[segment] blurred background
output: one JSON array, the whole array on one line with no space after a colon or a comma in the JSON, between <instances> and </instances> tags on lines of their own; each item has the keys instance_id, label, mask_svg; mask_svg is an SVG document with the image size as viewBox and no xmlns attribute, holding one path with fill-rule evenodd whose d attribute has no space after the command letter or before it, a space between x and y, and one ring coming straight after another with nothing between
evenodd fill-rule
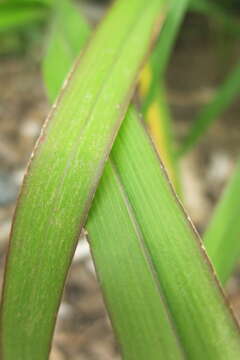
<instances>
[{"instance_id":1,"label":"blurred background","mask_svg":"<svg viewBox=\"0 0 240 360\"><path fill-rule=\"evenodd\" d=\"M23 22L20 26L15 26L5 30L0 22L0 264L1 286L3 273L4 261L8 243L8 239L15 203L26 165L42 124L50 108L43 82L41 65L45 50L49 25L49 16L43 16L35 20ZM217 88L240 58L240 2L236 0L215 0L222 9L222 13L206 14L202 11L188 11L179 33L167 72L167 97L174 122L174 133L180 143L195 116L204 104L208 103ZM80 239L65 289L63 300L60 308L51 357L52 360L101 360L120 359L95 275L86 240ZM196 148L185 157L181 163L181 178L184 196L184 203L198 231L202 233L208 223L215 205L225 185L230 177L240 151L240 106L238 97L213 125ZM77 1L80 10L94 27L111 1L86 1ZM227 292L238 317L240 318L240 266L227 284ZM228 22L222 18L223 13L228 14Z\"/></svg>"}]
</instances>

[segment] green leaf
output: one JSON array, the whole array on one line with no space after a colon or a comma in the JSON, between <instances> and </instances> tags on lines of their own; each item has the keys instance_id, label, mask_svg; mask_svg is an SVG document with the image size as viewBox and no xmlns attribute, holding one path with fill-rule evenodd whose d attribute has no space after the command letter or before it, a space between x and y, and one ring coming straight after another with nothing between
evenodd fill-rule
<instances>
[{"instance_id":1,"label":"green leaf","mask_svg":"<svg viewBox=\"0 0 240 360\"><path fill-rule=\"evenodd\" d=\"M167 171L169 177L174 187L178 194L181 194L179 177L178 176L177 165L174 148L174 139L172 125L172 120L166 97L164 86L159 84L154 88L155 94L152 98L152 102L145 113L145 122L154 144L162 160Z\"/></svg>"},{"instance_id":2,"label":"green leaf","mask_svg":"<svg viewBox=\"0 0 240 360\"><path fill-rule=\"evenodd\" d=\"M143 249L148 255L148 260L158 282L187 359L202 359L203 352L208 360L222 359L237 360L240 355L239 329L226 305L222 292L214 276L202 244L176 198L160 165L156 154L153 150L143 129L140 125L134 112L129 111L117 137L110 157L113 164L112 172L117 175L104 174L102 179L104 192L100 183L87 224L91 247L101 283L107 299L111 299L107 303L113 313L117 310L118 315L127 318L134 307L134 302L127 302L123 295L131 297L137 290L128 285L129 266L124 267L132 257L131 246L127 254L125 239L125 225L121 231L121 226L116 224L117 219L122 219L122 206L119 206L121 195L124 191L125 201L130 209L130 219L134 219L135 227L141 235ZM118 195L114 177L118 176L118 181L121 185ZM124 339L131 344L130 334L126 334ZM124 301L124 309L117 302L117 298ZM126 330L124 322L121 329L123 335ZM120 249L123 242L124 256ZM154 356L149 359L157 359L159 355ZM114 283L115 273L118 277ZM140 359L145 358L138 354ZM126 224L125 220L122 225Z\"/></svg>"},{"instance_id":3,"label":"green leaf","mask_svg":"<svg viewBox=\"0 0 240 360\"><path fill-rule=\"evenodd\" d=\"M147 126L156 148L159 153L166 168L169 176L177 192L180 193L180 181L179 181L175 154L173 150L174 140L172 129L172 121L165 94L164 87L164 83L165 75L175 41L188 6L189 0L172 0L170 6L170 8L167 14L165 22L154 51L150 59L150 63L143 70L140 82L140 94L143 100L142 107Z\"/></svg>"},{"instance_id":4,"label":"green leaf","mask_svg":"<svg viewBox=\"0 0 240 360\"><path fill-rule=\"evenodd\" d=\"M235 171L218 204L204 236L204 242L208 253L215 267L220 280L224 284L229 278L236 264L240 257L240 224L239 220L240 206L239 198L240 194L240 162L239 160Z\"/></svg>"},{"instance_id":5,"label":"green leaf","mask_svg":"<svg viewBox=\"0 0 240 360\"><path fill-rule=\"evenodd\" d=\"M0 32L7 31L21 27L24 27L29 24L39 21L43 20L46 16L47 12L45 7L39 4L35 4L31 3L29 4L24 3L20 4L21 3L15 3L11 4L7 2L8 3L0 3Z\"/></svg>"},{"instance_id":6,"label":"green leaf","mask_svg":"<svg viewBox=\"0 0 240 360\"><path fill-rule=\"evenodd\" d=\"M159 82L164 80L167 68L176 38L188 6L189 0L172 0L170 6L170 8L168 13L160 36L150 60L151 65L153 74L149 89L147 89L143 108L145 112L149 106L152 102L155 92L155 87L159 87Z\"/></svg>"},{"instance_id":7,"label":"green leaf","mask_svg":"<svg viewBox=\"0 0 240 360\"><path fill-rule=\"evenodd\" d=\"M106 160L130 99L137 72L163 20L163 6L161 1L118 0L100 25L82 57L78 61L74 71L66 84L63 92L53 109L40 137L29 168L29 174L25 178L14 221L7 264L1 311L1 355L4 360L18 359L23 360L41 360L47 358L57 311L65 279L73 254L80 230L86 220L89 208Z\"/></svg>"},{"instance_id":8,"label":"green leaf","mask_svg":"<svg viewBox=\"0 0 240 360\"><path fill-rule=\"evenodd\" d=\"M116 330L124 355L124 359L178 359L185 358L173 333L174 329L178 331L180 342L191 359L202 358L202 353L207 348L209 359L234 359L239 357L239 346L236 340L238 336L231 318L206 263L199 250L199 244L194 240L194 236L179 206L176 202L145 133L138 123L134 112L130 111L122 127L113 150L113 160L107 164L87 226L91 237L91 245L98 268L99 277L107 299L112 319L118 326ZM66 255L64 250L69 249L68 241L62 243L62 234L56 227L62 227L62 232L67 233L71 227L73 218L68 218L67 210L71 210L73 202L78 202L76 191L72 195L70 186L64 214L61 218L62 223L55 222L59 217L58 211L48 218L54 221L54 227L48 222L48 230L53 231L52 236L44 233L43 225L38 228L30 211L30 226L37 233L34 240L40 235L45 239L51 240L50 244L39 240L40 247L34 252L18 243L18 250L29 252L29 278L20 275L23 284L28 289L22 309L29 311L33 305L33 312L25 314L27 322L22 327L25 337L17 332L13 338L14 346L21 344L21 352L11 349L14 358L32 359L29 337L33 331L32 313L38 316L36 328L38 342L41 338L42 332L40 325L45 325L44 330L49 330L47 324L49 312L48 308L41 314L44 299L49 300L52 287L59 299L59 280L62 281L61 266L67 260L60 258ZM38 205L37 217L45 215L43 209L49 205L48 200L43 198L41 193L37 193L38 204L32 199L33 208ZM198 259L201 266L194 271L194 265L189 273L189 266L185 267L186 271L181 271L182 267L178 267L179 261L183 264L186 258L192 263ZM199 268L201 268L199 282L204 278L204 282L199 288L196 284L192 289L197 293L188 293L192 276L194 282ZM45 349L33 341L34 357L43 359ZM185 232L188 234L187 238L192 245L183 257L181 251L177 254L182 242L186 245ZM162 283L160 272L163 274L169 264L173 264L173 275L169 274ZM45 291L41 292L37 285L38 275L46 276L43 282ZM152 256L151 244L162 250L157 256ZM176 220L174 216L178 218L177 227L170 231L169 222ZM134 182L127 187L122 186L129 176ZM12 329L18 331L21 324L18 311L18 321ZM142 223L138 222L146 209L146 218ZM210 302L203 308L210 290ZM221 352L224 343L229 343L229 347ZM40 295L41 301L36 308L35 302ZM41 266L40 275L34 265ZM212 311L211 306L215 306L217 302L216 313ZM150 172L144 181L145 169ZM19 299L19 287L14 295ZM71 186L80 180L76 173L77 181L72 181ZM198 256L192 258L193 248ZM126 288L127 282L131 282L132 287ZM141 193L137 202L132 200ZM193 323L189 319L189 314L193 315ZM131 334L126 333L131 324ZM126 166L126 175L121 169ZM58 199L63 194L58 190ZM182 235L181 242L175 241ZM26 272L22 263L20 269ZM163 257L165 265L160 265ZM49 170L47 178L52 177ZM150 186L145 193L146 184ZM26 261L25 257L20 257L22 261ZM219 345L216 349L216 337ZM15 262L19 259L16 253ZM203 334L207 325L207 333ZM109 216L109 222L104 221ZM161 259L158 265L158 255ZM164 327L164 331L157 330ZM176 308L178 313L175 319ZM125 140L129 145L125 146ZM185 329L184 323L187 318ZM8 345L11 341L9 336ZM148 219L150 223L146 226Z\"/></svg>"},{"instance_id":9,"label":"green leaf","mask_svg":"<svg viewBox=\"0 0 240 360\"><path fill-rule=\"evenodd\" d=\"M221 2L217 3L209 0L191 0L190 3L189 10L192 11L199 12L216 20L220 22L224 27L225 31L226 31L233 34L239 35L240 33L240 26L238 17L237 17L232 13L227 10L226 7L222 6Z\"/></svg>"},{"instance_id":10,"label":"green leaf","mask_svg":"<svg viewBox=\"0 0 240 360\"><path fill-rule=\"evenodd\" d=\"M175 326L166 305L165 298L153 268L152 261L146 248L145 241L131 205L122 185L118 172L112 161L109 161L105 168L87 224L90 240L90 245L96 266L98 277L117 338L123 358L131 360L144 360L148 358L152 360L186 359L175 333ZM132 119L130 112L124 122L127 126Z\"/></svg>"},{"instance_id":11,"label":"green leaf","mask_svg":"<svg viewBox=\"0 0 240 360\"><path fill-rule=\"evenodd\" d=\"M43 65L43 74L46 87L50 100L54 101L63 82L64 78L73 64L73 61L84 45L90 34L90 27L82 16L80 16L78 9L68 1L64 0L59 1L61 2L57 2L53 8L53 20L51 28L51 32L48 41L47 51Z\"/></svg>"},{"instance_id":12,"label":"green leaf","mask_svg":"<svg viewBox=\"0 0 240 360\"><path fill-rule=\"evenodd\" d=\"M125 358L134 359L145 359L148 355L153 359L161 356L165 359L182 359L183 356L171 322L161 292L154 276L141 240L141 236L137 230L129 214L130 210L126 202L117 177L111 166L106 166L105 175L100 186L102 190L97 193L100 197L104 196L111 206L115 205L108 196L114 192L119 208L118 217L111 219L112 227L108 229L104 227L103 231L107 230L107 236L104 246L108 248L108 254L111 247L113 257L121 258L124 263L125 272L122 272L118 261L111 260L111 268L108 267L108 273L104 272L103 267L99 265L99 274L101 274L101 281L104 288L106 301L110 303L108 311L111 307L111 315L114 327ZM44 69L51 69L51 71L45 71L45 79L47 86L51 91L51 98L54 99L68 69L77 52L78 42L82 43L84 37L89 31L82 31L81 25L84 21L70 3L64 2L69 10L63 12L64 7L60 6L56 9L62 21L56 21L50 40L50 48L59 51L49 51L44 63ZM109 233L112 228L114 234L118 228L121 232L124 242L119 243L119 248L117 248L114 239ZM57 69L52 66L58 58L60 53L66 68ZM100 229L100 222L105 221L100 211L99 215L96 208L94 219ZM100 249L93 251L98 259L104 263L106 256L102 254ZM120 284L124 284L130 286L132 291L122 291ZM74 28L68 25L79 17L79 25ZM113 292L112 281L118 284L118 291ZM101 237L105 238L104 232L100 231ZM108 184L107 190L105 187L106 179ZM126 281L125 273L129 274ZM129 315L123 317L123 312ZM125 335L131 332L131 337ZM58 71L57 78L54 71ZM108 191L110 186L113 191ZM73 30L77 36L73 36ZM144 280L145 286L141 286ZM131 257L128 256L131 250ZM135 349L138 343L138 350ZM111 178L110 183L107 178Z\"/></svg>"},{"instance_id":13,"label":"green leaf","mask_svg":"<svg viewBox=\"0 0 240 360\"><path fill-rule=\"evenodd\" d=\"M238 63L234 69L230 74L225 81L217 91L211 102L206 105L203 108L197 116L192 125L177 154L179 156L183 155L189 151L200 141L202 137L213 123L214 121L218 119L222 112L227 109L234 100L240 93L240 63Z\"/></svg>"},{"instance_id":14,"label":"green leaf","mask_svg":"<svg viewBox=\"0 0 240 360\"><path fill-rule=\"evenodd\" d=\"M180 356L178 347L174 346L173 334L169 330L169 325L166 321L166 314L168 310L163 307L168 305L159 280L156 276L152 261L146 246L146 239L143 234L141 225L138 221L117 169L118 160L114 164L112 159L106 167L96 195L89 219L86 226L89 233L91 247L97 268L98 275L110 315L120 344L124 359L156 359L172 357L176 358ZM201 301L198 302L195 311L196 317L191 326L196 326L197 330L184 329L184 321L180 322L178 334L180 340L185 333L184 351L195 355L191 358L196 359L195 352L201 354L202 348L207 348L206 352L213 358L238 356L231 347L230 354L222 353L224 333L217 334L209 329L219 326L218 319L219 315L213 314L210 306L209 310L211 318L207 326L201 324L208 319L209 314L200 316L202 309ZM135 144L128 152L132 162L130 169L124 168L125 176L131 183L133 173L135 174L134 185L138 184L138 177L142 178L149 169L149 165L152 161L148 157L144 159L139 167L141 174L136 172L134 162L136 154L131 155L137 144L141 144L134 150L142 156L149 151L145 136L136 119L136 115L133 111L129 111L117 140L122 137L127 141L131 138ZM146 214L146 222L149 216L155 218L157 223L162 218L156 237L162 232L162 227L168 232L168 225L164 226L165 218L161 215L158 219L157 212ZM156 206L150 200L155 198L152 194L148 199L142 197L146 190L142 186L137 193L142 201L142 206L145 210L145 202L149 201L151 206ZM222 347L209 351L210 343L215 343L216 339L222 338ZM188 337L191 333L191 343L194 343L193 350L189 348ZM175 317L170 311L169 315L174 329ZM118 154L121 146L116 144L113 150ZM182 297L182 287L177 293L177 297ZM189 272L184 268L183 274L188 277ZM156 183L152 188L149 183L150 188L154 189L158 188ZM208 296L204 295L204 301L208 302ZM210 341L208 336L205 337L205 330L207 335L211 332ZM158 296L156 292L157 287L160 291ZM196 297L200 296L198 288ZM155 166L159 168L155 158ZM195 304L187 304L194 308ZM188 317L188 309L186 309L186 317ZM198 330L203 335L198 336ZM134 123L130 128L129 122ZM157 337L161 333L161 339ZM160 194L164 193L162 188ZM173 345L169 346L171 340ZM161 173L160 177L165 177Z\"/></svg>"}]
</instances>

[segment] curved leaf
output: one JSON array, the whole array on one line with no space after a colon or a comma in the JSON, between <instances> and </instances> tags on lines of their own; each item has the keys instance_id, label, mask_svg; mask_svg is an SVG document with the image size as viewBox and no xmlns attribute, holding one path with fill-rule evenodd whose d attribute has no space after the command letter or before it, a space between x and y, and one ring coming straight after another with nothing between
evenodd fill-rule
<instances>
[{"instance_id":1,"label":"curved leaf","mask_svg":"<svg viewBox=\"0 0 240 360\"><path fill-rule=\"evenodd\" d=\"M238 161L235 171L231 178L231 179L217 205L212 218L208 226L204 235L204 243L208 253L216 269L218 276L223 284L228 280L240 256L240 224L239 220L240 206L240 161Z\"/></svg>"},{"instance_id":2,"label":"curved leaf","mask_svg":"<svg viewBox=\"0 0 240 360\"><path fill-rule=\"evenodd\" d=\"M197 116L192 125L186 137L183 141L183 143L177 153L177 156L182 156L189 151L200 141L202 137L213 123L215 121L216 121L221 114L234 100L240 93L240 63L238 63L233 70L228 76L224 82L216 92L216 93L212 100L205 106L203 108Z\"/></svg>"},{"instance_id":3,"label":"curved leaf","mask_svg":"<svg viewBox=\"0 0 240 360\"><path fill-rule=\"evenodd\" d=\"M48 353L57 312L65 279L73 254L80 230L86 219L89 208L107 157L119 126L127 108L136 76L141 63L162 22L162 2L157 0L149 2L134 0L118 0L114 5L96 32L84 54L78 62L64 90L46 123L31 162L29 174L25 179L14 220L5 277L1 314L1 355L4 360L17 359L22 360L45 359Z\"/></svg>"}]
</instances>

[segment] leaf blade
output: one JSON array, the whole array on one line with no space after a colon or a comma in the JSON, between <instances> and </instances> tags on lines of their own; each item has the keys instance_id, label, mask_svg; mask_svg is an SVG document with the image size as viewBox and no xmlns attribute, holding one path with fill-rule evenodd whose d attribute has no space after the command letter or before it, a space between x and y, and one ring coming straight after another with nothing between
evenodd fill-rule
<instances>
[{"instance_id":1,"label":"leaf blade","mask_svg":"<svg viewBox=\"0 0 240 360\"><path fill-rule=\"evenodd\" d=\"M71 68L73 64L73 61L82 49L90 35L90 27L85 20L80 14L77 8L70 1L63 0L57 3L53 8L53 19L51 27L51 31L49 35L46 54L43 63L43 76L48 96L52 102L55 100L58 93L61 88L64 78Z\"/></svg>"},{"instance_id":2,"label":"leaf blade","mask_svg":"<svg viewBox=\"0 0 240 360\"><path fill-rule=\"evenodd\" d=\"M172 1L165 22L154 51L150 59L150 63L143 70L140 80L140 94L143 102L142 107L147 126L154 143L167 170L170 178L178 193L181 193L180 188L180 183L178 175L176 158L173 146L174 145L174 139L172 129L172 121L169 109L166 101L166 97L164 91L164 86L166 71L179 29L183 20L189 4L189 0L183 0L179 1Z\"/></svg>"},{"instance_id":3,"label":"leaf blade","mask_svg":"<svg viewBox=\"0 0 240 360\"><path fill-rule=\"evenodd\" d=\"M174 324L166 306L163 294L159 286L158 280L155 278L150 259L146 251L141 231L135 219L134 214L124 192L113 162L109 160L106 165L94 203L87 224L88 237L90 237L90 245L97 271L98 278L102 288L107 306L120 347L124 359L156 359L186 359L177 338Z\"/></svg>"},{"instance_id":4,"label":"leaf blade","mask_svg":"<svg viewBox=\"0 0 240 360\"><path fill-rule=\"evenodd\" d=\"M159 165L157 155L153 152L143 131L137 123L136 117L132 116L132 121L126 119L115 142L111 155L131 204L143 236L168 305L176 326L180 340L187 355L191 360L200 358L203 351L207 354L209 359L237 359L240 351L239 334L239 328L226 305L222 291L217 282L205 252L189 221L176 200L163 171ZM226 342L229 345L226 349Z\"/></svg>"},{"instance_id":5,"label":"leaf blade","mask_svg":"<svg viewBox=\"0 0 240 360\"><path fill-rule=\"evenodd\" d=\"M213 123L213 122L217 120L220 115L233 101L240 93L240 64L239 62L227 77L224 82L217 91L212 100L205 106L203 108L197 116L192 125L190 129L178 151L177 156L181 157L189 151L200 141L202 137Z\"/></svg>"},{"instance_id":6,"label":"leaf blade","mask_svg":"<svg viewBox=\"0 0 240 360\"><path fill-rule=\"evenodd\" d=\"M236 168L228 184L215 209L211 220L204 235L204 243L208 253L215 267L220 280L224 285L229 278L239 258L240 254L239 238L240 234L240 227L238 219L240 210L239 202L240 186L240 162L238 161Z\"/></svg>"},{"instance_id":7,"label":"leaf blade","mask_svg":"<svg viewBox=\"0 0 240 360\"><path fill-rule=\"evenodd\" d=\"M0 3L0 32L4 32L21 27L24 27L29 24L37 22L43 20L47 13L45 7L38 4L18 4Z\"/></svg>"},{"instance_id":8,"label":"leaf blade","mask_svg":"<svg viewBox=\"0 0 240 360\"><path fill-rule=\"evenodd\" d=\"M143 0L129 2L125 0L116 2L93 38L81 60L81 67L76 66L74 74L57 105L50 116L52 121L47 125L48 135L44 132L39 139L37 150L31 163L30 172L24 182L13 227L6 273L1 312L1 351L4 359L18 358L20 360L32 359L33 353L36 360L47 357L57 310L64 282L80 229L84 222L106 158L129 101L137 71L152 40L152 34L156 32L156 22L162 14L162 3L156 0L146 4ZM17 316L14 315L16 300L19 304ZM38 333L38 342L32 341ZM81 101L74 101L76 95ZM96 73L91 71L94 65ZM16 343L12 346L13 337ZM112 94L112 88L117 89ZM83 175L79 178L79 171Z\"/></svg>"},{"instance_id":9,"label":"leaf blade","mask_svg":"<svg viewBox=\"0 0 240 360\"><path fill-rule=\"evenodd\" d=\"M182 359L183 355L176 335L169 317L168 311L163 302L162 293L159 294L158 284L152 273L150 265L141 240L141 234L137 231L136 226L131 220L131 216L126 215L126 211L131 214L131 210L126 203L123 192L116 190L116 196L118 197L117 202L121 208L116 219L111 219L112 228L115 234L119 225L124 241L117 250L115 243L105 241L103 246L101 246L101 241L96 241L97 237L95 235L91 242L91 247L95 246L98 248L94 250L95 258L99 264L98 268L98 276L102 285L105 289L105 299L108 303L108 311L110 311L114 328L118 338L124 358L137 359L144 359L148 356L159 359L160 356L164 358L175 359ZM116 263L117 267L114 272L114 261L109 272L104 266L100 266L100 263L105 265L105 255L102 251L104 247L108 247L108 251L112 250L114 254L122 254L121 257L124 261L124 269L128 274L128 279L127 283L131 282L132 289L129 293L125 291L121 291L122 287L118 286L121 293L115 292L115 297L111 290L111 283L114 282L120 284L126 281L118 266L119 260ZM101 191L97 193L100 197L100 202L104 193L105 199L104 204L108 198L110 206L114 206L109 197L109 185L114 193L115 186L119 189L120 185L112 166L107 163L104 173L105 175L100 185ZM45 77L47 86L54 99L66 72L62 67L58 75L59 82L51 75L51 71L45 71ZM72 29L69 27L63 37L68 41L68 45L65 49L70 50L66 55L63 48L59 50L62 52L62 58L67 55L65 66L73 60L76 46L74 37L71 33ZM57 21L52 32L50 46L56 49L56 40L62 47L63 43L60 38L63 33L57 33L61 22ZM105 238L104 233L105 227L100 225L104 220L101 214L101 208L98 215L96 208L93 221L97 223L98 234L101 234L101 239ZM49 58L54 63L55 56L54 51L50 50L43 66L55 71L54 67L51 69L51 64L48 64ZM76 30L79 32L77 41L83 37L86 32L81 33L81 26ZM73 13L74 7L68 7L68 17L75 16ZM108 189L105 189L106 180L109 176L113 178L108 184ZM63 8L61 5L58 10L64 18L66 14L66 10L62 13ZM131 247L131 258L127 262L125 255L129 253ZM126 333L131 333L131 337L125 336ZM114 179L118 182L114 187ZM143 280L145 285L143 290L142 284ZM80 19L80 24L85 20ZM66 27L68 27L69 22L66 22ZM136 350L136 342L139 346ZM109 228L107 232L109 239ZM120 255L115 255L117 259ZM96 204L99 200L95 200ZM135 289L136 293L132 290Z\"/></svg>"}]
</instances>

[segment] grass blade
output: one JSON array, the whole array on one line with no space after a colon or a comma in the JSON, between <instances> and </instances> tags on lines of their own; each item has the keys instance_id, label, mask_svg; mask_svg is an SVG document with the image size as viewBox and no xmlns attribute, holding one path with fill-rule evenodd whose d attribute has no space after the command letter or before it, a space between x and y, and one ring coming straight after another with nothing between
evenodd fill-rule
<instances>
[{"instance_id":1,"label":"grass blade","mask_svg":"<svg viewBox=\"0 0 240 360\"><path fill-rule=\"evenodd\" d=\"M219 1L219 3L207 0L191 0L190 3L189 10L192 11L199 12L207 16L210 16L218 21L220 21L226 30L227 31L235 35L239 35L240 33L240 26L238 18L232 13L230 13L224 6L223 7Z\"/></svg>"},{"instance_id":2,"label":"grass blade","mask_svg":"<svg viewBox=\"0 0 240 360\"><path fill-rule=\"evenodd\" d=\"M62 0L53 6L53 18L50 36L49 35L46 57L45 55L43 66L43 75L48 95L51 101L54 101L60 89L65 77L72 65L74 60L79 53L88 38L90 34L90 27L82 16L80 16L78 9L68 1Z\"/></svg>"},{"instance_id":3,"label":"grass blade","mask_svg":"<svg viewBox=\"0 0 240 360\"><path fill-rule=\"evenodd\" d=\"M240 225L239 221L240 205L239 199L240 191L240 162L239 160L235 171L219 202L204 236L204 242L208 253L215 267L220 280L224 284L229 278L240 256Z\"/></svg>"},{"instance_id":4,"label":"grass blade","mask_svg":"<svg viewBox=\"0 0 240 360\"><path fill-rule=\"evenodd\" d=\"M140 234L141 241L139 244L139 227L132 223L132 217L136 223L135 213L129 204L129 200L122 189L122 184L117 173L116 168L111 160L107 165L97 193L87 226L91 240L91 247L98 270L98 274L115 330L125 359L144 359L148 357L152 359L161 359L161 353L164 359L179 356L176 346L172 346L166 351L164 347L172 337L168 329L169 325L164 322L164 312L160 305L164 307L161 300L164 294L158 299L155 293L153 279L149 273L149 257L142 238L144 234ZM162 334L161 344L156 338L156 334ZM159 322L156 314L163 316L163 320ZM199 348L203 345L199 339ZM130 121L130 114L125 123ZM140 153L145 153L144 146ZM110 213L112 218L107 221ZM229 356L225 352L222 356ZM205 348L210 345L205 343ZM166 325L161 326L160 322ZM213 322L217 322L216 317ZM220 351L216 348L215 352ZM164 335L162 331L164 326ZM131 286L127 287L130 282Z\"/></svg>"},{"instance_id":5,"label":"grass blade","mask_svg":"<svg viewBox=\"0 0 240 360\"><path fill-rule=\"evenodd\" d=\"M190 223L176 200L157 158L142 127L138 123L135 114L130 112L124 122L122 126L111 153L111 158L117 171L140 230L141 230L145 244L165 297L171 315L174 320L179 337L188 359L201 359L203 353L207 354L207 359L238 359L240 353L239 330L227 307L221 290L215 279L210 265L199 240ZM105 219L101 226L105 225L109 230L110 224L110 219L113 215L113 211L118 211L118 207L111 207L111 214L107 204L104 210L104 196L99 202L95 204L91 210L92 214L89 221L94 218L94 206L101 206L101 214ZM98 235L97 243L103 241L99 239L100 234L96 224L95 232L87 222L87 228L90 235L92 249L94 254L93 238ZM110 265L112 254L109 254L109 260L105 263ZM118 240L115 236L115 242L121 242L121 233ZM116 200L112 193L112 200L116 205ZM108 252L107 246L104 252Z\"/></svg>"},{"instance_id":6,"label":"grass blade","mask_svg":"<svg viewBox=\"0 0 240 360\"><path fill-rule=\"evenodd\" d=\"M139 89L143 104L143 111L145 120L151 136L156 147L167 170L169 176L176 190L180 193L180 185L178 177L177 166L175 156L173 149L173 144L172 121L165 97L163 84L167 67L178 32L186 11L189 0L179 0L177 1L172 1L161 33L155 49L150 60L150 64L146 65L141 75Z\"/></svg>"},{"instance_id":7,"label":"grass blade","mask_svg":"<svg viewBox=\"0 0 240 360\"><path fill-rule=\"evenodd\" d=\"M114 5L98 29L72 75L58 102L54 107L47 124L41 136L20 196L13 227L5 277L1 314L1 356L4 360L17 359L22 360L45 359L48 354L57 311L65 279L78 237L79 231L84 223L106 159L129 102L134 82L140 65L163 20L162 2L157 0L149 2L134 0L119 0Z\"/></svg>"},{"instance_id":8,"label":"grass blade","mask_svg":"<svg viewBox=\"0 0 240 360\"><path fill-rule=\"evenodd\" d=\"M112 322L118 338L122 353L125 359L145 359L149 356L153 359L183 359L184 357L176 335L161 293L159 289L159 285L154 276L142 243L140 234L131 218L131 211L126 202L123 191L119 191L120 185L112 166L107 165L104 173L104 177L100 184L101 188L94 203L98 203L104 195L104 204L108 204L110 209L116 205L111 200L117 196L117 203L119 207L118 216L111 219L112 228L101 227L102 222L105 222L101 209L95 208L94 217L90 222L96 223L93 228L97 230L102 239L106 239L102 247L100 242L96 242L97 237L93 235L92 244L98 246L94 251L98 263L99 277L105 292L105 298L108 304L108 308L111 312ZM46 84L52 99L55 98L66 73L65 66L69 69L79 46L76 42L82 42L84 37L90 30L81 32L81 24L85 22L70 4L66 2L67 10L60 6L57 10L62 21L56 21L50 40L50 49L44 62L45 78ZM62 54L64 65L59 71L56 78L54 74L56 70L53 65L60 54ZM69 25L78 15L80 25L75 27L77 37L72 34L73 28ZM109 262L103 249L108 248L108 254L112 254L111 268L100 265ZM114 240L117 231L122 234L122 240L118 247ZM124 273L119 266L119 260L124 262ZM117 288L113 293L112 282L119 284ZM50 51L56 48L59 43L58 52ZM122 288L130 285L131 291ZM65 27L58 32L64 21ZM103 234L107 229L107 237ZM129 258L129 251L131 251L131 258ZM127 272L128 279L124 278ZM125 336L130 332L131 336ZM113 198L112 193L116 194ZM142 287L143 281L145 285Z\"/></svg>"},{"instance_id":9,"label":"grass blade","mask_svg":"<svg viewBox=\"0 0 240 360\"><path fill-rule=\"evenodd\" d=\"M133 211L129 203L116 170L112 161L108 161L96 195L87 225L92 253L94 258L99 279L107 306L120 347L124 359L135 360L156 359L186 359L176 336L171 318L166 306L164 297L154 273L150 259L144 243L141 230L135 219ZM124 122L132 121L129 115Z\"/></svg>"},{"instance_id":10,"label":"grass blade","mask_svg":"<svg viewBox=\"0 0 240 360\"><path fill-rule=\"evenodd\" d=\"M171 2L170 8L168 13L160 36L150 60L151 64L151 68L152 74L150 77L149 86L145 86L145 90L142 95L145 96L143 108L145 113L152 102L155 94L155 87L159 87L159 80L163 81L164 79L167 67L177 35L187 8L189 0L181 0L179 1L175 0Z\"/></svg>"},{"instance_id":11,"label":"grass blade","mask_svg":"<svg viewBox=\"0 0 240 360\"><path fill-rule=\"evenodd\" d=\"M180 188L180 184L178 175L177 166L174 149L174 140L172 128L172 121L170 111L167 104L166 95L162 85L159 84L158 87L154 87L155 94L152 99L152 102L148 108L145 114L145 119L147 128L150 134L154 144L166 168L169 177L177 193L181 192Z\"/></svg>"},{"instance_id":12,"label":"grass blade","mask_svg":"<svg viewBox=\"0 0 240 360\"><path fill-rule=\"evenodd\" d=\"M0 3L0 32L7 31L18 28L23 26L24 28L28 24L34 23L43 20L46 16L47 12L45 7L38 4L26 3L18 4L20 3L11 4L9 2L5 3Z\"/></svg>"},{"instance_id":13,"label":"grass blade","mask_svg":"<svg viewBox=\"0 0 240 360\"><path fill-rule=\"evenodd\" d=\"M202 137L213 123L220 115L234 100L240 93L240 64L239 62L216 93L212 101L205 106L200 112L197 116L192 125L182 145L181 145L177 155L182 156L189 151L199 142Z\"/></svg>"}]
</instances>

